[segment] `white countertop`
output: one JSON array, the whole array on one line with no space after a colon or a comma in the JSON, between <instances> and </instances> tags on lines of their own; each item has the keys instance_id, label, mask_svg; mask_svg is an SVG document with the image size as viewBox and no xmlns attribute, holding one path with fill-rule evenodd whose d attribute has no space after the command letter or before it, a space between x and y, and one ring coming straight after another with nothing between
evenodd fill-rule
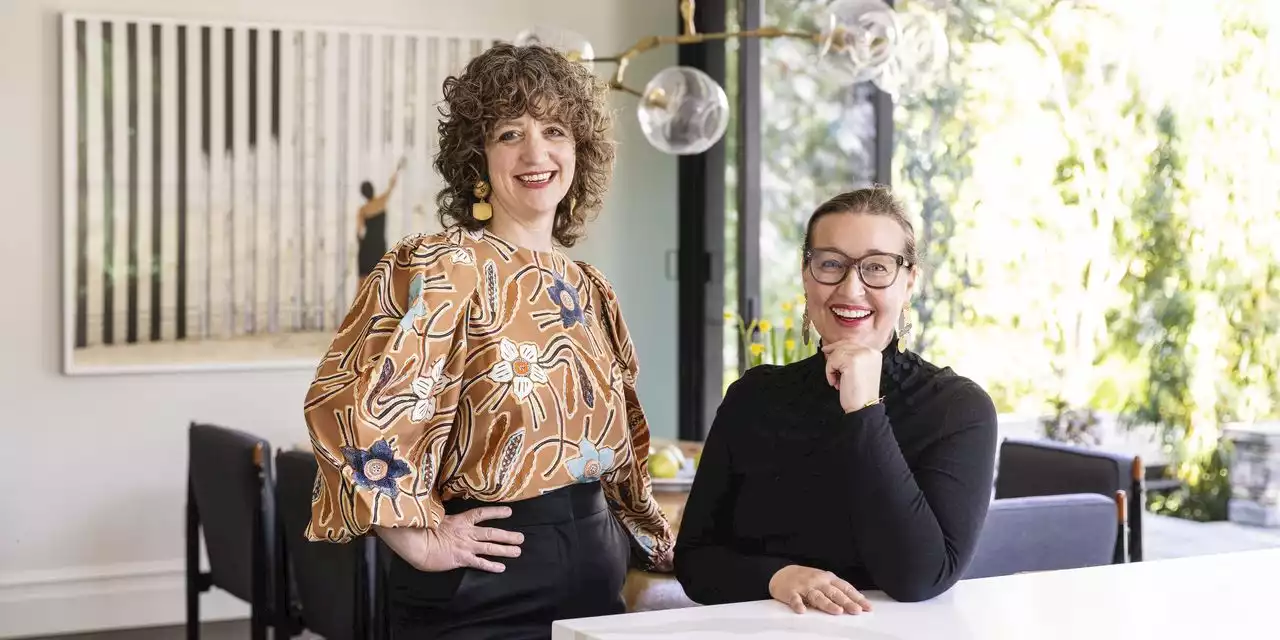
<instances>
[{"instance_id":1,"label":"white countertop","mask_svg":"<svg viewBox=\"0 0 1280 640\"><path fill-rule=\"evenodd\" d=\"M851 638L863 640L1059 640L1087 638L1166 640L1220 638L1280 638L1280 548L1254 551L963 581L938 598L922 603L898 603L877 592L868 593L875 610L867 614L836 616L813 611L797 615L778 602L764 601L628 614L555 622L552 640L630 640L646 638L669 640L718 640L730 638L752 638L784 640Z\"/></svg>"}]
</instances>

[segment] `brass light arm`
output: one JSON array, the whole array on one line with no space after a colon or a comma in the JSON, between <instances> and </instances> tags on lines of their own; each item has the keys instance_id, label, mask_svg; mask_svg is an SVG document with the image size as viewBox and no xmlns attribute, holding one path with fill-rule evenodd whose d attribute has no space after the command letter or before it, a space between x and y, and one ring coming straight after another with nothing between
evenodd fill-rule
<instances>
[{"instance_id":1,"label":"brass light arm","mask_svg":"<svg viewBox=\"0 0 1280 640\"><path fill-rule=\"evenodd\" d=\"M531 43L554 42L569 60L590 65L596 63L616 65L607 81L607 89L638 97L637 116L646 137L658 149L675 154L696 154L706 150L723 136L728 118L727 96L720 82L698 69L667 67L640 89L625 84L626 73L632 61L643 53L669 45L699 44L714 41L787 38L807 42L814 47L817 61L831 62L834 71L844 76L855 74L859 81L879 80L905 29L890 4L876 0L839 0L825 11L821 24L803 27L797 30L774 26L700 33L695 22L695 0L679 0L680 32L676 35L651 35L640 38L619 54L595 56L590 43L578 33L533 28L517 35L517 41ZM672 133L670 122L686 123L693 118L703 118L704 129L691 136ZM900 79L889 75L890 89L894 90ZM692 105L691 109L672 113L672 107ZM935 21L924 28L941 29Z\"/></svg>"},{"instance_id":2,"label":"brass light arm","mask_svg":"<svg viewBox=\"0 0 1280 640\"><path fill-rule=\"evenodd\" d=\"M619 82L611 81L608 84L609 88L613 90L617 90L639 97L643 97L642 92L633 88L627 86Z\"/></svg>"},{"instance_id":3,"label":"brass light arm","mask_svg":"<svg viewBox=\"0 0 1280 640\"><path fill-rule=\"evenodd\" d=\"M696 34L696 28L694 24L695 0L681 0L679 8L683 20L684 28L685 35L692 35Z\"/></svg>"},{"instance_id":4,"label":"brass light arm","mask_svg":"<svg viewBox=\"0 0 1280 640\"><path fill-rule=\"evenodd\" d=\"M606 57L586 58L579 60L585 62L615 63L618 65L610 82L610 86L636 95L641 94L622 85L626 69L632 59L641 54L666 45L677 44L693 44L716 40L752 38L794 38L820 42L823 34L803 31L789 31L770 26L757 29L741 31L684 34L675 36L649 36L641 39L621 54Z\"/></svg>"},{"instance_id":5,"label":"brass light arm","mask_svg":"<svg viewBox=\"0 0 1280 640\"><path fill-rule=\"evenodd\" d=\"M785 37L805 39L818 43L822 41L822 34L802 31L786 31L776 27L766 27L745 31L698 33L694 24L694 17L696 6L695 0L681 0L679 8L683 21L684 33L676 36L648 36L641 39L622 53L612 56L589 58L574 58L583 63L616 63L617 67L609 83L611 89L620 90L639 97L643 97L642 93L623 84L626 69L632 59L647 51L670 44L694 44L714 40L722 40L748 38L774 38Z\"/></svg>"}]
</instances>

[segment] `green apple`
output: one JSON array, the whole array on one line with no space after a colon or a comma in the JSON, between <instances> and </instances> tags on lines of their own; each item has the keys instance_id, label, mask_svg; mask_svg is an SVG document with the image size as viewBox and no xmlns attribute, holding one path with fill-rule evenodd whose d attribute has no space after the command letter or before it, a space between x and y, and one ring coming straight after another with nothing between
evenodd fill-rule
<instances>
[{"instance_id":1,"label":"green apple","mask_svg":"<svg viewBox=\"0 0 1280 640\"><path fill-rule=\"evenodd\" d=\"M682 462L669 452L664 450L651 457L648 462L648 469L651 477L667 479L677 477Z\"/></svg>"},{"instance_id":2,"label":"green apple","mask_svg":"<svg viewBox=\"0 0 1280 640\"><path fill-rule=\"evenodd\" d=\"M662 448L661 452L670 454L679 464L683 465L686 457L682 449L681 450L677 444L668 444Z\"/></svg>"}]
</instances>

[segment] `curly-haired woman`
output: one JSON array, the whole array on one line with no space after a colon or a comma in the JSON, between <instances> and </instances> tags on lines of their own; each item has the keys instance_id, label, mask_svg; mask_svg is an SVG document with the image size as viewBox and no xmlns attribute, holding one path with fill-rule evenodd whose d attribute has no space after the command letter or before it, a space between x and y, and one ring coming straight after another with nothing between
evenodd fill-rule
<instances>
[{"instance_id":1,"label":"curly-haired woman","mask_svg":"<svg viewBox=\"0 0 1280 640\"><path fill-rule=\"evenodd\" d=\"M549 637L552 620L623 612L622 588L630 558L643 568L670 572L673 540L667 521L652 497L646 465L650 434L635 391L636 357L613 290L599 271L560 252L578 241L588 217L601 207L615 158L606 88L584 68L547 48L498 45L472 60L460 76L447 78L436 168L447 185L436 198L445 232L406 238L389 250L368 277L317 371L304 410L319 465L309 538L340 543L373 531L393 550L389 575L390 623L395 637Z\"/></svg>"}]
</instances>

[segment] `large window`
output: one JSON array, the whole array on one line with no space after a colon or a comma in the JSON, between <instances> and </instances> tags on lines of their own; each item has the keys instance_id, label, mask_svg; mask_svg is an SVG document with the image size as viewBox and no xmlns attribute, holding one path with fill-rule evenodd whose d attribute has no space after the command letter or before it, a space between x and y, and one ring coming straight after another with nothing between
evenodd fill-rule
<instances>
[{"instance_id":1,"label":"large window","mask_svg":"<svg viewBox=\"0 0 1280 640\"><path fill-rule=\"evenodd\" d=\"M1280 179L1279 146L1280 77L1274 69L1280 44L1280 15L1268 0L1221 0L1189 3L1173 0L1127 3L955 0L946 16L952 53L949 73L928 90L900 101L895 111L897 191L920 216L929 271L915 309L922 330L917 348L984 383L1002 412L1042 414L1058 403L1216 433L1219 423L1276 415L1280 393L1276 303L1280 291Z\"/></svg>"},{"instance_id":2,"label":"large window","mask_svg":"<svg viewBox=\"0 0 1280 640\"><path fill-rule=\"evenodd\" d=\"M928 269L914 310L922 330L915 348L983 384L1003 414L1088 416L1156 427L1185 489L1151 505L1158 510L1195 519L1224 519L1228 489L1219 440L1224 423L1256 421L1280 416L1280 158L1280 80L1274 61L1280 58L1280 14L1271 0L1153 0L1130 3L954 0L945 16L952 55L948 73L926 91L904 98L895 109L897 191L920 216Z\"/></svg>"},{"instance_id":3,"label":"large window","mask_svg":"<svg viewBox=\"0 0 1280 640\"><path fill-rule=\"evenodd\" d=\"M1103 3L1084 0L952 0L947 3L900 3L905 11L938 4L951 55L943 74L903 95L892 108L892 130L885 129L884 97L868 85L843 86L815 65L808 45L782 40L728 45L722 67L737 121L725 143L719 245L710 255L722 268L711 283L728 312L768 319L777 333L801 287L797 264L804 219L818 203L836 193L874 181L890 182L915 217L926 269L913 302L914 350L977 381L991 394L1004 421L1059 414L1154 425L1185 478L1203 477L1209 485L1222 481L1216 444L1223 424L1280 417L1280 119L1280 74L1280 13L1269 0L1151 0L1135 3ZM727 23L804 25L825 2L744 0L732 4ZM734 319L715 329L724 367L703 369L707 386L722 390L753 354ZM1168 510L1212 518L1224 503L1193 491ZM892 170L885 176L882 149L892 140ZM778 350L777 339L760 348Z\"/></svg>"},{"instance_id":4,"label":"large window","mask_svg":"<svg viewBox=\"0 0 1280 640\"><path fill-rule=\"evenodd\" d=\"M837 193L868 185L883 177L877 176L877 90L869 83L853 84L823 70L816 61L812 42L782 38L747 42L730 41L727 46L728 89L734 112L737 136L730 140L726 176L727 199L725 233L729 249L725 251L726 329L724 333L725 387L737 378L743 364L791 361L812 352L800 343L798 326L801 315L800 251L807 218L816 206ZM818 22L828 2L821 0L750 0L730 6L729 22L746 30L764 24L796 30L821 28Z\"/></svg>"},{"instance_id":5,"label":"large window","mask_svg":"<svg viewBox=\"0 0 1280 640\"><path fill-rule=\"evenodd\" d=\"M1003 419L1061 414L1156 426L1182 476L1211 486L1164 508L1192 517L1216 517L1225 503L1220 492L1206 499L1225 478L1217 445L1222 424L1280 417L1280 139L1280 73L1280 14L1272 0L1101 2L1086 0L952 0L946 3L899 3L905 12L935 6L952 54L941 75L911 88L892 107L892 130L885 128L884 97L866 84L846 87L816 67L807 44L781 40L727 46L727 82L741 130L727 145L722 297L730 313L765 318L776 332L800 290L797 262L805 217L819 202L839 192L874 181L890 182L915 216L926 268L911 310L917 331L912 349L979 382L992 396ZM729 23L757 20L786 27L811 24L823 1L741 0ZM761 357L744 346L736 317L723 327L723 374L714 376L721 388L736 377L743 358ZM885 176L883 152L892 140L892 170ZM757 348L776 360L777 340Z\"/></svg>"}]
</instances>

